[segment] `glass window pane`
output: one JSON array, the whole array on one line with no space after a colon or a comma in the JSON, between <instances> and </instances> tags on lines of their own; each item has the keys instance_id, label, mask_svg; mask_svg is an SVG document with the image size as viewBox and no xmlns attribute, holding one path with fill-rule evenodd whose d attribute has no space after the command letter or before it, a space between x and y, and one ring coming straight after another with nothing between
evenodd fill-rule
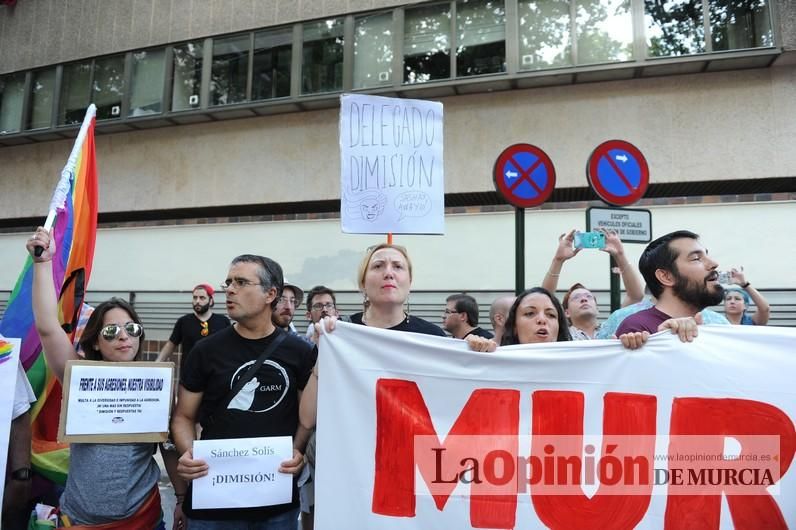
<instances>
[{"instance_id":1,"label":"glass window pane","mask_svg":"<svg viewBox=\"0 0 796 530\"><path fill-rule=\"evenodd\" d=\"M343 66L343 19L331 19L324 21L304 24L303 35L302 93L307 94L342 90Z\"/></svg>"},{"instance_id":2,"label":"glass window pane","mask_svg":"<svg viewBox=\"0 0 796 530\"><path fill-rule=\"evenodd\" d=\"M200 107L201 74L202 70L202 43L198 41L173 47L173 88L171 109L174 111L187 110Z\"/></svg>"},{"instance_id":3,"label":"glass window pane","mask_svg":"<svg viewBox=\"0 0 796 530\"><path fill-rule=\"evenodd\" d=\"M630 0L578 0L576 16L577 30L577 64L585 64L605 62L627 61L633 59L633 26L630 8Z\"/></svg>"},{"instance_id":4,"label":"glass window pane","mask_svg":"<svg viewBox=\"0 0 796 530\"><path fill-rule=\"evenodd\" d=\"M0 134L19 132L21 124L25 77L25 73L18 73L0 77Z\"/></svg>"},{"instance_id":5,"label":"glass window pane","mask_svg":"<svg viewBox=\"0 0 796 530\"><path fill-rule=\"evenodd\" d=\"M85 111L90 103L91 91L90 83L91 71L91 62L69 64L63 67L63 74L61 90L58 124L64 125L68 124L81 123L85 115Z\"/></svg>"},{"instance_id":6,"label":"glass window pane","mask_svg":"<svg viewBox=\"0 0 796 530\"><path fill-rule=\"evenodd\" d=\"M97 59L94 67L93 100L97 108L96 116L98 120L119 118L121 114L121 105L124 92L124 55Z\"/></svg>"},{"instance_id":7,"label":"glass window pane","mask_svg":"<svg viewBox=\"0 0 796 530\"><path fill-rule=\"evenodd\" d=\"M709 0L710 17L713 51L753 48L760 47L769 47L774 45L770 12L767 0Z\"/></svg>"},{"instance_id":8,"label":"glass window pane","mask_svg":"<svg viewBox=\"0 0 796 530\"><path fill-rule=\"evenodd\" d=\"M246 101L247 97L246 88L247 84L248 61L250 45L250 38L249 34L213 40L213 57L210 86L210 105L223 105Z\"/></svg>"},{"instance_id":9,"label":"glass window pane","mask_svg":"<svg viewBox=\"0 0 796 530\"><path fill-rule=\"evenodd\" d=\"M449 4L439 4L411 9L407 9L405 13L404 36L404 83L418 83L450 77L450 37L451 28Z\"/></svg>"},{"instance_id":10,"label":"glass window pane","mask_svg":"<svg viewBox=\"0 0 796 530\"><path fill-rule=\"evenodd\" d=\"M163 109L162 103L165 73L164 69L165 49L134 52L132 58L132 67L129 116L142 116L161 113Z\"/></svg>"},{"instance_id":11,"label":"glass window pane","mask_svg":"<svg viewBox=\"0 0 796 530\"><path fill-rule=\"evenodd\" d=\"M40 70L33 73L32 78L30 107L28 119L26 125L26 129L33 129L46 128L50 127L52 122L54 89L55 83L55 68L51 68L44 70Z\"/></svg>"},{"instance_id":12,"label":"glass window pane","mask_svg":"<svg viewBox=\"0 0 796 530\"><path fill-rule=\"evenodd\" d=\"M492 1L486 0L460 0L457 5L457 50L456 55L458 76L465 76L505 72L505 13L503 0Z\"/></svg>"},{"instance_id":13,"label":"glass window pane","mask_svg":"<svg viewBox=\"0 0 796 530\"><path fill-rule=\"evenodd\" d=\"M374 87L392 84L393 36L393 18L392 13L384 13L371 16L362 17L355 19L354 42L354 88Z\"/></svg>"},{"instance_id":14,"label":"glass window pane","mask_svg":"<svg viewBox=\"0 0 796 530\"><path fill-rule=\"evenodd\" d=\"M518 7L520 25L519 29L520 39L520 69L528 70L572 66L571 47L571 22L570 5L568 0L520 0Z\"/></svg>"},{"instance_id":15,"label":"glass window pane","mask_svg":"<svg viewBox=\"0 0 796 530\"><path fill-rule=\"evenodd\" d=\"M703 53L705 49L702 0L668 0L664 2L653 0L645 0L645 18L648 53L649 57L674 56Z\"/></svg>"},{"instance_id":16,"label":"glass window pane","mask_svg":"<svg viewBox=\"0 0 796 530\"><path fill-rule=\"evenodd\" d=\"M253 76L252 99L258 100L290 96L292 45L292 28L285 28L272 31L262 32L255 34L255 40L253 64Z\"/></svg>"}]
</instances>

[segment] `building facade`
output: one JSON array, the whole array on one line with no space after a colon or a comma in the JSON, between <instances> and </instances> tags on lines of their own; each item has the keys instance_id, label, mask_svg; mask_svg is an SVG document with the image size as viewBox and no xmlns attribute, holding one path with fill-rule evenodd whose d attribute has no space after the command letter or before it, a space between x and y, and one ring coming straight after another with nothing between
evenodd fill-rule
<instances>
[{"instance_id":1,"label":"building facade","mask_svg":"<svg viewBox=\"0 0 796 530\"><path fill-rule=\"evenodd\" d=\"M513 290L514 214L495 193L492 171L496 157L509 144L528 142L546 150L557 170L557 187L549 203L526 212L526 283L540 283L561 231L584 227L584 209L597 201L583 171L591 151L606 139L624 139L640 147L650 165L651 186L638 206L652 209L654 236L679 227L698 231L723 265L744 265L758 287L782 293L784 306L796 284L788 265L796 255L796 239L789 228L796 214L796 4L788 0L460 0L437 2L399 2L380 0L18 0L14 6L0 6L0 252L8 265L0 274L0 298L11 289L23 259L24 234L42 222L48 201L88 103L98 105L97 152L100 175L100 228L92 287L100 291L178 293L201 281L222 280L229 259L243 251L267 254L281 262L291 280L309 287L319 282L354 293L356 264L364 248L380 238L339 233L340 166L338 131L340 93L353 92L441 101L444 106L446 235L397 238L409 245L416 262L415 291L429 293L432 306L448 292L465 289L489 293ZM600 289L608 286L607 259L596 253L568 266L561 286L582 280ZM643 247L628 244L633 261Z\"/></svg>"}]
</instances>

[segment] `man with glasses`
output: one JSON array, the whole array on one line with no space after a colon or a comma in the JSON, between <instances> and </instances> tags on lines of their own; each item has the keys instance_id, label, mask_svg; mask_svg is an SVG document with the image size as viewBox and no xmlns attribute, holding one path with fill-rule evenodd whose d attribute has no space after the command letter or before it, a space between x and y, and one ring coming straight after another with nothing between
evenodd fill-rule
<instances>
[{"instance_id":1,"label":"man with glasses","mask_svg":"<svg viewBox=\"0 0 796 530\"><path fill-rule=\"evenodd\" d=\"M447 297L446 302L446 308L443 313L443 328L455 338L460 339L464 339L470 335L474 335L491 339L495 336L488 331L478 327L479 317L478 303L472 296L465 294L455 294Z\"/></svg>"},{"instance_id":2,"label":"man with glasses","mask_svg":"<svg viewBox=\"0 0 796 530\"><path fill-rule=\"evenodd\" d=\"M278 472L296 475L303 467L303 452L310 432L300 427L298 420L298 404L317 357L317 350L310 344L274 325L272 317L283 294L283 273L280 265L267 257L245 254L232 260L225 282L227 312L235 324L199 342L192 352L181 375L178 403L170 425L180 454L178 470L183 478L189 481L208 475L208 462L193 458L192 445L196 437L195 422L200 420L203 439L229 439L286 436L293 437L293 458L281 463ZM292 502L277 505L240 508L195 509L190 487L182 507L188 518L188 528L195 530L221 530L229 528L275 528L296 529L299 509L297 484L294 479ZM235 499L228 499L231 506Z\"/></svg>"},{"instance_id":3,"label":"man with glasses","mask_svg":"<svg viewBox=\"0 0 796 530\"><path fill-rule=\"evenodd\" d=\"M214 289L207 283L195 286L192 291L192 304L193 312L182 316L178 319L168 340L163 347L156 360L161 361L168 361L176 349L178 345L182 345L182 353L180 361L180 368L184 369L185 361L196 343L200 340L231 325L229 319L225 316L213 313L212 309L214 305Z\"/></svg>"},{"instance_id":4,"label":"man with glasses","mask_svg":"<svg viewBox=\"0 0 796 530\"><path fill-rule=\"evenodd\" d=\"M296 330L292 323L296 311L301 304L304 294L301 288L292 284L286 280L284 284L282 295L279 299L275 310L272 315L272 319L275 326L279 327L286 331L296 334Z\"/></svg>"},{"instance_id":5,"label":"man with glasses","mask_svg":"<svg viewBox=\"0 0 796 530\"><path fill-rule=\"evenodd\" d=\"M314 340L315 336L314 324L318 322L323 318L327 316L335 316L339 317L339 313L336 307L336 297L333 290L323 285L314 286L308 293L306 298L307 306L306 316L309 321L306 336L309 340Z\"/></svg>"}]
</instances>

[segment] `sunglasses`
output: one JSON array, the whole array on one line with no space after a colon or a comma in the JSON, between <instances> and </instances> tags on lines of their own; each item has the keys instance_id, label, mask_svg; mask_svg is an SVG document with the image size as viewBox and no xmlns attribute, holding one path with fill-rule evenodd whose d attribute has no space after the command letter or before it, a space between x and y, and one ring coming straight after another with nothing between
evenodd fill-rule
<instances>
[{"instance_id":1,"label":"sunglasses","mask_svg":"<svg viewBox=\"0 0 796 530\"><path fill-rule=\"evenodd\" d=\"M109 324L103 327L100 331L100 335L107 341L112 341L118 338L123 328L128 336L137 338L141 336L143 332L143 325L133 322L128 322L122 326L115 324Z\"/></svg>"},{"instance_id":2,"label":"sunglasses","mask_svg":"<svg viewBox=\"0 0 796 530\"><path fill-rule=\"evenodd\" d=\"M209 333L209 325L207 321L203 321L199 323L201 327L200 334L202 337L207 336Z\"/></svg>"}]
</instances>

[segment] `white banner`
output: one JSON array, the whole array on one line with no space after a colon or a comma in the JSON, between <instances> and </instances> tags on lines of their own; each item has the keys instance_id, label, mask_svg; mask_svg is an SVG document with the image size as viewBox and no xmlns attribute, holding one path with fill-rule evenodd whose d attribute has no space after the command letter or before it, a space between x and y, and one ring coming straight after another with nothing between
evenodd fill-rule
<instances>
[{"instance_id":1,"label":"white banner","mask_svg":"<svg viewBox=\"0 0 796 530\"><path fill-rule=\"evenodd\" d=\"M696 528L784 528L796 526L796 470L790 469L796 447L796 390L794 386L796 329L741 326L703 326L696 341L685 344L669 333L655 334L643 348L632 353L615 341L587 341L509 347L490 354L469 352L463 341L337 323L338 329L320 339L316 493L316 522L318 530L332 530L342 521L352 528L377 528L381 530L495 528L540 529L602 528L681 529ZM624 466L617 440L633 439L632 455L644 455L651 482L624 494L611 489L611 461ZM565 475L555 444L563 444L581 463L576 476L584 481L566 490L544 489L548 479L555 482ZM531 479L512 494L491 489L513 463L529 465ZM498 464L485 458L476 439L516 440L487 455L509 456ZM435 458L447 452L458 455L462 473L451 475L451 461L435 469ZM756 440L775 438L774 449L763 456L753 454ZM418 441L435 440L432 458L418 454ZM589 483L589 476L598 476L598 484Z\"/></svg>"},{"instance_id":2,"label":"white banner","mask_svg":"<svg viewBox=\"0 0 796 530\"><path fill-rule=\"evenodd\" d=\"M346 94L341 97L340 129L341 169L341 220L343 233L444 234L443 107L441 103L429 101Z\"/></svg>"}]
</instances>

